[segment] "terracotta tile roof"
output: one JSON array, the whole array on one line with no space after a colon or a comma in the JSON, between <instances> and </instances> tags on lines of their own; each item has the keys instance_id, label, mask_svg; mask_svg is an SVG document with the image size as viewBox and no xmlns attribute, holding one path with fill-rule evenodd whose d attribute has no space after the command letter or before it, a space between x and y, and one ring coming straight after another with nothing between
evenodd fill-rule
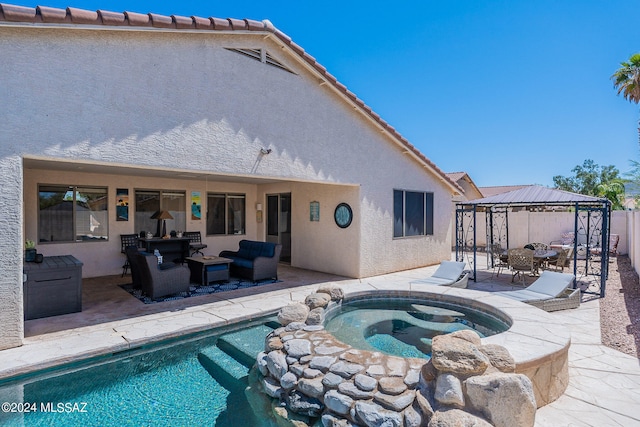
<instances>
[{"instance_id":1,"label":"terracotta tile roof","mask_svg":"<svg viewBox=\"0 0 640 427\"><path fill-rule=\"evenodd\" d=\"M479 188L468 174L468 173L462 171L460 172L450 172L445 174L453 181L457 183L461 181L459 180L464 180L479 194L483 196L485 196L484 195L480 188Z\"/></svg>"},{"instance_id":2,"label":"terracotta tile roof","mask_svg":"<svg viewBox=\"0 0 640 427\"><path fill-rule=\"evenodd\" d=\"M462 188L448 177L446 173L438 167L405 138L341 83L300 46L293 42L291 38L279 30L269 20L259 21L247 19L222 19L213 17L205 18L193 16L187 17L174 15L168 16L153 13L143 14L131 12L114 12L102 10L92 11L69 7L63 9L41 6L29 7L0 3L0 25L10 23L58 24L120 26L129 27L150 27L180 30L241 31L271 33L297 54L314 69L339 92L358 106L364 114L368 116L419 160L423 163L444 182L455 190L463 193Z\"/></svg>"},{"instance_id":3,"label":"terracotta tile roof","mask_svg":"<svg viewBox=\"0 0 640 427\"><path fill-rule=\"evenodd\" d=\"M463 178L463 177L468 174L465 172L451 172L445 174L454 182L459 180Z\"/></svg>"}]
</instances>

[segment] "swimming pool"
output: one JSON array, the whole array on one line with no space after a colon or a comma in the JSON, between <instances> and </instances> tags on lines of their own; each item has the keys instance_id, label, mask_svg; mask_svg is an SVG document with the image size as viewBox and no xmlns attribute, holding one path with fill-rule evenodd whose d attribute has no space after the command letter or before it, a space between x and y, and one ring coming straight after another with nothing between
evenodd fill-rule
<instances>
[{"instance_id":1,"label":"swimming pool","mask_svg":"<svg viewBox=\"0 0 640 427\"><path fill-rule=\"evenodd\" d=\"M356 299L335 307L327 312L325 322L325 329L330 332L338 339L359 349L383 352L389 354L404 357L431 357L431 341L434 336L465 329L472 329L482 337L490 336L507 330L510 326L506 321L488 313L462 305L431 301L426 299L385 297L377 298Z\"/></svg>"},{"instance_id":2,"label":"swimming pool","mask_svg":"<svg viewBox=\"0 0 640 427\"><path fill-rule=\"evenodd\" d=\"M250 369L254 365L256 356L264 347L264 337L278 325L270 317L236 326L232 329L199 334L101 358L0 382L0 402L4 402L0 414L0 426L87 426L91 425L148 426L272 426L265 417L256 417L246 397L245 390Z\"/></svg>"}]
</instances>

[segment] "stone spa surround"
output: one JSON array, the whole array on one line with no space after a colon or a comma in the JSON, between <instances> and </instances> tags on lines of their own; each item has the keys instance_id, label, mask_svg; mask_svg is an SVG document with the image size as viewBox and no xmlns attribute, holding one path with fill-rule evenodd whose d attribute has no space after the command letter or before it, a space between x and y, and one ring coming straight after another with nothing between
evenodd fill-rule
<instances>
[{"instance_id":1,"label":"stone spa surround","mask_svg":"<svg viewBox=\"0 0 640 427\"><path fill-rule=\"evenodd\" d=\"M513 326L506 332L482 339L473 331L461 331L433 337L431 359L403 358L354 348L336 339L322 327L324 309L343 300L343 290L335 286L325 286L307 298L305 303L297 303L283 308L277 316L283 327L277 329L266 338L264 351L257 358L258 373L253 375L249 394L254 405L265 395L271 398L260 404L262 412L266 409L278 419L280 425L367 426L437 426L460 425L489 426L534 426L536 408L555 400L564 392L568 383L567 357L570 340L568 333L553 330L551 319L541 310L485 293L465 290L441 289L413 291L384 291L366 295L374 297L407 297L466 304L472 308L484 310L509 320ZM559 336L549 339L542 336L555 331ZM363 294L353 293L346 298L363 298Z\"/></svg>"}]
</instances>

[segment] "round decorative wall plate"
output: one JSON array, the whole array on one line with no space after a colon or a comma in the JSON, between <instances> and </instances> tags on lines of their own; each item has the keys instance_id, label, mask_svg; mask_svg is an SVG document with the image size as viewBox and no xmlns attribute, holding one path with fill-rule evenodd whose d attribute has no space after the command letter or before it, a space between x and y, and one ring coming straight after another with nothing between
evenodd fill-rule
<instances>
[{"instance_id":1,"label":"round decorative wall plate","mask_svg":"<svg viewBox=\"0 0 640 427\"><path fill-rule=\"evenodd\" d=\"M346 203L341 203L337 205L334 214L334 218L337 225L341 228L347 228L351 224L353 217L353 213L351 207Z\"/></svg>"}]
</instances>

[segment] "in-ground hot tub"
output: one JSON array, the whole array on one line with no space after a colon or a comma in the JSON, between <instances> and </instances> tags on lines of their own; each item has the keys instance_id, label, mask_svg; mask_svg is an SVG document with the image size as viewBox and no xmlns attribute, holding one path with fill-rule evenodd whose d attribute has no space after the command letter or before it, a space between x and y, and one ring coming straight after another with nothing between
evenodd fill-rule
<instances>
[{"instance_id":1,"label":"in-ground hot tub","mask_svg":"<svg viewBox=\"0 0 640 427\"><path fill-rule=\"evenodd\" d=\"M525 374L532 382L538 408L552 402L561 396L568 386L568 352L571 341L569 330L558 323L552 314L529 305L490 293L472 290L401 283L388 283L389 289L379 289L371 288L364 291L362 285L352 287L344 286L345 297L342 303L347 304L357 300L378 299L384 298L389 302L399 299L419 300L421 305L442 304L468 308L489 315L510 325L507 330L481 338L483 344L497 344L506 348L514 359L517 373Z\"/></svg>"},{"instance_id":2,"label":"in-ground hot tub","mask_svg":"<svg viewBox=\"0 0 640 427\"><path fill-rule=\"evenodd\" d=\"M355 298L327 310L325 314L324 328L338 339L345 343L362 350L381 351L387 354L404 357L421 357L429 358L431 354L431 341L435 336L468 329L473 330L483 337L494 335L508 330L511 325L510 319L462 305L442 302L428 301L418 298Z\"/></svg>"}]
</instances>

